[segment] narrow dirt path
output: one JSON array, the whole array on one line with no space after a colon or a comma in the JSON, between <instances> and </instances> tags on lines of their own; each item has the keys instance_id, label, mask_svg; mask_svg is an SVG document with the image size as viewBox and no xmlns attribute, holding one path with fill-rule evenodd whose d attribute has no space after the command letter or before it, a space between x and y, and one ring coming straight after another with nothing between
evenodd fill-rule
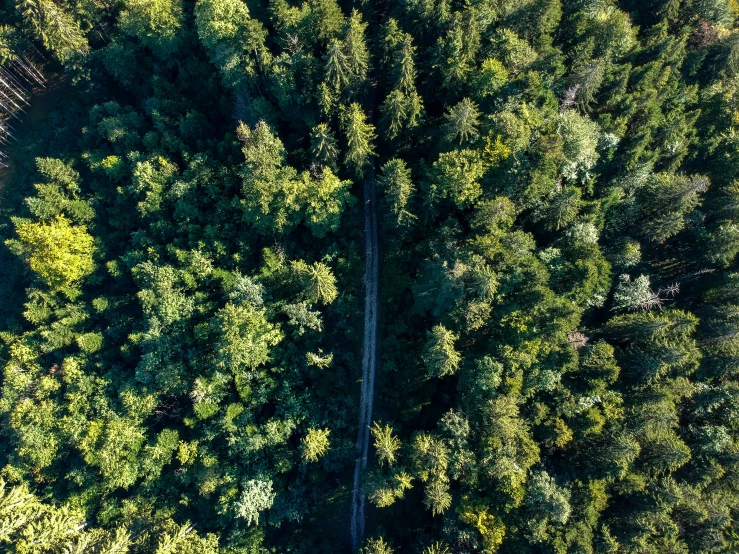
<instances>
[{"instance_id":1,"label":"narrow dirt path","mask_svg":"<svg viewBox=\"0 0 739 554\"><path fill-rule=\"evenodd\" d=\"M361 475L367 464L372 417L375 375L377 359L378 297L378 252L377 218L375 211L375 180L374 167L372 167L364 183L365 254L365 299L361 394L360 399L360 412L358 434L356 445L357 458L355 464L351 519L351 528L352 550L356 549L364 534L365 514L365 495L362 488Z\"/></svg>"}]
</instances>

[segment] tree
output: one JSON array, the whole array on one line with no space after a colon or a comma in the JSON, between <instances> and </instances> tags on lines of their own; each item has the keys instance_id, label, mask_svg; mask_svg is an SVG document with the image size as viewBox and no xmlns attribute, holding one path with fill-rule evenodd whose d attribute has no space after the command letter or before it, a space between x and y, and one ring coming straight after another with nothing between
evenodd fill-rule
<instances>
[{"instance_id":1,"label":"tree","mask_svg":"<svg viewBox=\"0 0 739 554\"><path fill-rule=\"evenodd\" d=\"M416 190L411 178L411 172L404 161L396 158L389 161L381 167L381 175L377 177L377 182L384 195L383 202L388 213L387 218L395 227L402 228L410 226L416 218L407 208L409 201Z\"/></svg>"},{"instance_id":2,"label":"tree","mask_svg":"<svg viewBox=\"0 0 739 554\"><path fill-rule=\"evenodd\" d=\"M360 549L361 554L393 554L394 550L390 546L382 537L375 538L377 539L372 538L367 540L365 546Z\"/></svg>"},{"instance_id":3,"label":"tree","mask_svg":"<svg viewBox=\"0 0 739 554\"><path fill-rule=\"evenodd\" d=\"M397 467L389 469L389 475L384 475L380 472L370 472L366 481L369 500L376 506L380 508L388 507L394 504L396 500L404 498L406 491L412 488L412 483L413 477L402 469Z\"/></svg>"},{"instance_id":4,"label":"tree","mask_svg":"<svg viewBox=\"0 0 739 554\"><path fill-rule=\"evenodd\" d=\"M560 230L572 223L577 217L582 206L581 197L582 194L581 189L570 186L554 192L546 204L541 207L535 215L536 218L542 221L544 226L549 230Z\"/></svg>"},{"instance_id":5,"label":"tree","mask_svg":"<svg viewBox=\"0 0 739 554\"><path fill-rule=\"evenodd\" d=\"M457 142L461 144L474 141L479 135L479 123L480 113L476 104L468 98L465 98L457 104L449 109L445 117L445 122L444 127L446 135L446 139L450 142Z\"/></svg>"},{"instance_id":6,"label":"tree","mask_svg":"<svg viewBox=\"0 0 739 554\"><path fill-rule=\"evenodd\" d=\"M267 33L259 22L251 18L246 4L237 0L199 0L195 8L195 24L199 38L205 47L211 60L220 70L226 85L237 90L246 85L250 85L258 74L269 62L269 54L265 45Z\"/></svg>"},{"instance_id":7,"label":"tree","mask_svg":"<svg viewBox=\"0 0 739 554\"><path fill-rule=\"evenodd\" d=\"M271 348L275 346L282 340L283 336L278 326L268 322L266 318L266 309L257 309L249 305L236 305L228 303L225 307L219 310L212 322L212 327L219 337L216 347L216 362L218 366L236 373L247 370L253 370L269 361Z\"/></svg>"},{"instance_id":8,"label":"tree","mask_svg":"<svg viewBox=\"0 0 739 554\"><path fill-rule=\"evenodd\" d=\"M438 378L455 374L459 367L461 359L461 355L455 350L455 343L459 337L447 329L442 325L435 325L428 334L423 356L423 360L430 377L436 377Z\"/></svg>"},{"instance_id":9,"label":"tree","mask_svg":"<svg viewBox=\"0 0 739 554\"><path fill-rule=\"evenodd\" d=\"M102 485L106 490L129 489L142 475L142 469L140 456L145 442L144 429L138 422L131 418L113 415L105 421L97 420L89 423L84 437L80 443L80 447L86 463L97 468L102 479ZM138 417L144 415L139 412Z\"/></svg>"},{"instance_id":10,"label":"tree","mask_svg":"<svg viewBox=\"0 0 739 554\"><path fill-rule=\"evenodd\" d=\"M645 464L647 471L658 473L663 473L675 471L687 463L691 457L691 450L674 432L661 429L648 430L644 435L643 439L640 443L642 447L640 458Z\"/></svg>"},{"instance_id":11,"label":"tree","mask_svg":"<svg viewBox=\"0 0 739 554\"><path fill-rule=\"evenodd\" d=\"M131 191L141 199L138 203L137 207L141 216L148 216L160 211L165 203L165 190L177 174L177 167L168 160L162 156L156 156L149 160L140 161L135 164L132 174Z\"/></svg>"},{"instance_id":12,"label":"tree","mask_svg":"<svg viewBox=\"0 0 739 554\"><path fill-rule=\"evenodd\" d=\"M302 447L302 451L301 455L304 461L309 462L316 462L328 452L330 446L329 439L330 429L309 429L306 436L301 439Z\"/></svg>"},{"instance_id":13,"label":"tree","mask_svg":"<svg viewBox=\"0 0 739 554\"><path fill-rule=\"evenodd\" d=\"M302 219L302 212L306 199L306 181L298 178L297 171L284 163L285 153L284 146L278 137L273 134L266 123L260 122L253 129L242 123L238 129L239 138L244 145L242 151L246 160L242 170L243 183L242 190L243 196L242 203L245 218L261 233L266 235L275 232L288 232Z\"/></svg>"},{"instance_id":14,"label":"tree","mask_svg":"<svg viewBox=\"0 0 739 554\"><path fill-rule=\"evenodd\" d=\"M680 232L686 225L686 217L702 203L701 194L707 191L710 184L707 178L701 175L681 176L662 173L651 176L646 185L637 192L643 219L642 231L652 241L660 243Z\"/></svg>"},{"instance_id":15,"label":"tree","mask_svg":"<svg viewBox=\"0 0 739 554\"><path fill-rule=\"evenodd\" d=\"M311 152L316 160L320 163L329 167L335 170L338 157L340 151L335 136L333 132L326 123L320 123L311 130Z\"/></svg>"},{"instance_id":16,"label":"tree","mask_svg":"<svg viewBox=\"0 0 739 554\"><path fill-rule=\"evenodd\" d=\"M424 503L428 509L430 509L433 515L439 515L448 510L452 502L452 496L448 493L449 489L448 482L443 479L435 479L426 485L424 491Z\"/></svg>"},{"instance_id":17,"label":"tree","mask_svg":"<svg viewBox=\"0 0 739 554\"><path fill-rule=\"evenodd\" d=\"M95 250L93 237L87 232L86 226L73 226L63 215L58 215L48 223L36 223L18 218L13 220L18 237L18 241L8 241L8 245L27 259L31 269L49 286L56 290L76 285L85 277L91 274L94 269L93 255Z\"/></svg>"},{"instance_id":18,"label":"tree","mask_svg":"<svg viewBox=\"0 0 739 554\"><path fill-rule=\"evenodd\" d=\"M538 54L532 46L513 31L509 29L502 29L497 33L496 40L496 46L499 53L497 57L514 73L520 72L529 65L536 61Z\"/></svg>"},{"instance_id":19,"label":"tree","mask_svg":"<svg viewBox=\"0 0 739 554\"><path fill-rule=\"evenodd\" d=\"M316 262L310 266L302 261L291 262L292 269L302 283L303 289L307 300L311 303L321 302L325 304L329 304L335 300L338 295L338 291L336 285L336 280L331 270L331 268L320 262Z\"/></svg>"},{"instance_id":20,"label":"tree","mask_svg":"<svg viewBox=\"0 0 739 554\"><path fill-rule=\"evenodd\" d=\"M319 41L325 41L339 34L345 21L345 18L339 5L336 0L318 0L311 5L312 26L316 30Z\"/></svg>"},{"instance_id":21,"label":"tree","mask_svg":"<svg viewBox=\"0 0 739 554\"><path fill-rule=\"evenodd\" d=\"M455 13L448 25L443 26L444 30L437 39L430 53L432 65L440 77L444 88L448 90L455 90L466 81L474 66L474 60L481 41L480 29L461 13ZM450 18L450 14L446 13L447 18Z\"/></svg>"},{"instance_id":22,"label":"tree","mask_svg":"<svg viewBox=\"0 0 739 554\"><path fill-rule=\"evenodd\" d=\"M272 507L276 495L272 490L273 482L270 480L259 478L257 479L249 479L242 484L242 491L237 502L235 504L235 513L237 517L245 519L248 526L259 523L259 513Z\"/></svg>"},{"instance_id":23,"label":"tree","mask_svg":"<svg viewBox=\"0 0 739 554\"><path fill-rule=\"evenodd\" d=\"M355 8L349 18L343 42L343 47L347 72L348 72L347 84L355 89L361 87L366 81L368 72L370 55L366 45L365 34L367 24L363 22L360 14Z\"/></svg>"},{"instance_id":24,"label":"tree","mask_svg":"<svg viewBox=\"0 0 739 554\"><path fill-rule=\"evenodd\" d=\"M527 493L526 504L530 511L532 517L527 523L533 542L545 542L549 534L551 525L564 525L569 519L571 514L570 493L568 489L558 486L553 478L544 471L539 471L532 474Z\"/></svg>"},{"instance_id":25,"label":"tree","mask_svg":"<svg viewBox=\"0 0 739 554\"><path fill-rule=\"evenodd\" d=\"M309 309L310 305L306 302L301 302L296 304L289 304L285 306L284 310L289 319L288 324L297 327L297 335L303 335L309 329L316 332L322 332L322 323L320 311L312 311Z\"/></svg>"},{"instance_id":26,"label":"tree","mask_svg":"<svg viewBox=\"0 0 739 554\"><path fill-rule=\"evenodd\" d=\"M206 554L218 554L218 539L215 535L210 534L205 537L200 537L191 524L187 522L179 526L172 526L168 533L166 530L159 539L156 548L155 554L193 554L196 552Z\"/></svg>"},{"instance_id":27,"label":"tree","mask_svg":"<svg viewBox=\"0 0 739 554\"><path fill-rule=\"evenodd\" d=\"M494 95L508 82L509 74L504 64L494 58L488 58L482 62L480 69L475 76L472 85L475 97L479 99L483 99Z\"/></svg>"},{"instance_id":28,"label":"tree","mask_svg":"<svg viewBox=\"0 0 739 554\"><path fill-rule=\"evenodd\" d=\"M532 437L526 421L521 417L516 397L512 395L497 395L482 407L482 414L488 424L483 427L484 436L481 442L481 455L485 461L482 469L495 484L496 489L503 494L510 506L519 506L524 499L527 469L540 460L539 447Z\"/></svg>"},{"instance_id":29,"label":"tree","mask_svg":"<svg viewBox=\"0 0 739 554\"><path fill-rule=\"evenodd\" d=\"M370 123L367 123L367 118L360 105L354 102L345 111L342 116L342 125L347 141L348 148L345 157L345 162L356 174L361 175L375 153L374 141L376 138L374 126Z\"/></svg>"},{"instance_id":30,"label":"tree","mask_svg":"<svg viewBox=\"0 0 739 554\"><path fill-rule=\"evenodd\" d=\"M390 138L396 138L403 129L408 118L408 100L404 94L399 90L393 90L385 99L380 109L382 114L382 124L388 131Z\"/></svg>"},{"instance_id":31,"label":"tree","mask_svg":"<svg viewBox=\"0 0 739 554\"><path fill-rule=\"evenodd\" d=\"M622 275L613 297L613 310L649 310L655 308L659 308L662 304L662 300L658 294L653 292L650 287L650 282L647 276L641 275L632 281L629 275Z\"/></svg>"},{"instance_id":32,"label":"tree","mask_svg":"<svg viewBox=\"0 0 739 554\"><path fill-rule=\"evenodd\" d=\"M9 487L5 481L0 481L0 544L6 544L10 552L51 552L55 551L82 552L86 549L92 549L103 554L115 554L127 552L131 544L131 534L123 527L108 531L99 528L91 529L86 525L82 513L67 506L57 506L43 502L30 492L25 484Z\"/></svg>"},{"instance_id":33,"label":"tree","mask_svg":"<svg viewBox=\"0 0 739 554\"><path fill-rule=\"evenodd\" d=\"M396 463L397 453L401 446L400 438L393 436L393 428L389 425L381 426L374 421L371 429L374 440L374 444L380 465L387 463L391 466Z\"/></svg>"},{"instance_id":34,"label":"tree","mask_svg":"<svg viewBox=\"0 0 739 554\"><path fill-rule=\"evenodd\" d=\"M33 215L44 222L49 222L59 215L64 215L76 224L88 224L94 220L95 213L89 202L82 198L81 191L79 184L80 176L72 167L57 159L51 158L36 158L37 171L44 177L44 182L33 185L37 192L37 196L26 199L26 204Z\"/></svg>"},{"instance_id":35,"label":"tree","mask_svg":"<svg viewBox=\"0 0 739 554\"><path fill-rule=\"evenodd\" d=\"M485 552L495 553L503 541L506 533L506 527L500 519L494 515L489 513L488 509L481 500L475 500L466 495L462 499L459 511L459 519L461 523L471 526L478 532L482 540L482 545Z\"/></svg>"},{"instance_id":36,"label":"tree","mask_svg":"<svg viewBox=\"0 0 739 554\"><path fill-rule=\"evenodd\" d=\"M125 0L124 10L121 14L119 26L126 33L138 39L160 57L166 57L175 51L181 38L180 31L183 21L183 10L181 0Z\"/></svg>"},{"instance_id":37,"label":"tree","mask_svg":"<svg viewBox=\"0 0 739 554\"><path fill-rule=\"evenodd\" d=\"M559 114L558 130L563 140L563 147L564 161L560 170L566 179L572 181L587 181L590 177L590 171L595 165L599 158L597 149L600 132L598 124L573 110L565 110Z\"/></svg>"},{"instance_id":38,"label":"tree","mask_svg":"<svg viewBox=\"0 0 739 554\"><path fill-rule=\"evenodd\" d=\"M61 63L67 63L74 55L87 53L89 49L88 41L80 27L79 22L70 14L52 0L16 0L16 8L21 14L23 19L33 30L35 35L40 38L44 46L48 49L58 58Z\"/></svg>"},{"instance_id":39,"label":"tree","mask_svg":"<svg viewBox=\"0 0 739 554\"><path fill-rule=\"evenodd\" d=\"M327 51L324 57L326 82L332 87L333 91L337 93L343 90L349 83L349 72L348 61L344 51L342 43L337 39L333 39L328 46Z\"/></svg>"},{"instance_id":40,"label":"tree","mask_svg":"<svg viewBox=\"0 0 739 554\"><path fill-rule=\"evenodd\" d=\"M440 542L436 542L431 545L425 548L422 554L451 554L448 546Z\"/></svg>"},{"instance_id":41,"label":"tree","mask_svg":"<svg viewBox=\"0 0 739 554\"><path fill-rule=\"evenodd\" d=\"M618 377L620 370L614 357L614 351L613 347L604 341L599 341L585 346L582 351L579 362L579 375L583 375L592 388L599 390L603 390L609 385L615 382Z\"/></svg>"},{"instance_id":42,"label":"tree","mask_svg":"<svg viewBox=\"0 0 739 554\"><path fill-rule=\"evenodd\" d=\"M416 89L415 48L412 43L412 35L403 32L398 28L397 21L391 18L385 25L384 33L384 57L383 64L389 73L389 78L394 84L394 88L387 96L383 102L380 110L382 114L382 125L387 130L391 139L398 137L403 130L411 129L417 127L423 107L422 100Z\"/></svg>"},{"instance_id":43,"label":"tree","mask_svg":"<svg viewBox=\"0 0 739 554\"><path fill-rule=\"evenodd\" d=\"M581 108L586 109L595 101L595 96L602 85L604 79L605 63L603 59L597 59L587 63L582 63L575 67L570 77L570 86L565 95L565 102L575 104Z\"/></svg>"},{"instance_id":44,"label":"tree","mask_svg":"<svg viewBox=\"0 0 739 554\"><path fill-rule=\"evenodd\" d=\"M346 207L354 203L355 199L349 191L352 182L348 180L341 181L330 168L325 167L318 178L312 178L305 174L303 178L308 180L305 187L307 191L307 199L305 211L305 220L307 225L315 237L322 238L329 232L336 232L339 228L342 214Z\"/></svg>"},{"instance_id":45,"label":"tree","mask_svg":"<svg viewBox=\"0 0 739 554\"><path fill-rule=\"evenodd\" d=\"M474 150L458 150L442 153L432 167L429 177L429 186L431 190L427 194L426 202L432 202L438 198L450 197L459 208L468 207L478 199L482 193L480 181L486 170L478 152Z\"/></svg>"}]
</instances>

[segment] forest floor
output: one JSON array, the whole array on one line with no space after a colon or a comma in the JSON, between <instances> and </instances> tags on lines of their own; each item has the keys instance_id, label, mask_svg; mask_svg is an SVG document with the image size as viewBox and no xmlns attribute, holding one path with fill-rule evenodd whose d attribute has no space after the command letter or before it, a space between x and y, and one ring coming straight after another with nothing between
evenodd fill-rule
<instances>
[{"instance_id":1,"label":"forest floor","mask_svg":"<svg viewBox=\"0 0 739 554\"><path fill-rule=\"evenodd\" d=\"M23 155L25 149L36 140L38 140L39 128L44 123L45 115L51 111L58 109L58 103L68 91L68 82L63 76L52 74L46 82L44 88L36 87L32 89L32 95L30 99L30 106L25 107L25 113L19 113L20 120L11 119L11 124L15 127L14 132L15 139L10 139L0 148L9 156L2 160L6 167L0 166L0 204L2 203L4 188L14 177L15 169L17 164L13 162L19 155Z\"/></svg>"},{"instance_id":2,"label":"forest floor","mask_svg":"<svg viewBox=\"0 0 739 554\"><path fill-rule=\"evenodd\" d=\"M352 549L354 550L364 534L365 514L365 495L362 488L361 477L367 464L370 438L374 393L375 376L377 361L378 299L378 282L379 272L378 261L379 255L377 227L377 219L375 209L375 182L374 167L364 183L365 256L365 299L361 389L360 398L360 412L357 443L356 444L357 458L355 463L353 493L351 512L351 527Z\"/></svg>"}]
</instances>

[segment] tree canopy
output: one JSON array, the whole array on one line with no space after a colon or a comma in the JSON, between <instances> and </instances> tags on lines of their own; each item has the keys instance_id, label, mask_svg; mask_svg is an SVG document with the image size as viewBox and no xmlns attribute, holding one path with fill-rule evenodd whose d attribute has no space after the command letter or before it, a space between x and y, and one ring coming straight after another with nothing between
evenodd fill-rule
<instances>
[{"instance_id":1,"label":"tree canopy","mask_svg":"<svg viewBox=\"0 0 739 554\"><path fill-rule=\"evenodd\" d=\"M739 550L739 5L734 0L387 0L8 0L0 3L0 526L0 549L15 554L331 554L351 551L348 528L364 530L353 551L369 554L730 554Z\"/></svg>"}]
</instances>

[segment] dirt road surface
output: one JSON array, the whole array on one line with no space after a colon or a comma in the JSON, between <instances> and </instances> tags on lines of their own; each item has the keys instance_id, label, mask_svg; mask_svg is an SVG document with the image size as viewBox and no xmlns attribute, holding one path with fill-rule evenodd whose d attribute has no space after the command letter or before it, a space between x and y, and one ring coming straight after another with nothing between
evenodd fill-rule
<instances>
[{"instance_id":1,"label":"dirt road surface","mask_svg":"<svg viewBox=\"0 0 739 554\"><path fill-rule=\"evenodd\" d=\"M355 464L351 519L351 528L352 548L354 551L364 534L365 512L364 514L366 500L361 481L362 473L367 464L372 418L375 376L377 362L378 294L378 250L377 218L375 211L375 180L374 169L371 169L364 183L365 254L365 295L364 328L362 360L362 376L360 400L360 414L356 450L357 456Z\"/></svg>"}]
</instances>

